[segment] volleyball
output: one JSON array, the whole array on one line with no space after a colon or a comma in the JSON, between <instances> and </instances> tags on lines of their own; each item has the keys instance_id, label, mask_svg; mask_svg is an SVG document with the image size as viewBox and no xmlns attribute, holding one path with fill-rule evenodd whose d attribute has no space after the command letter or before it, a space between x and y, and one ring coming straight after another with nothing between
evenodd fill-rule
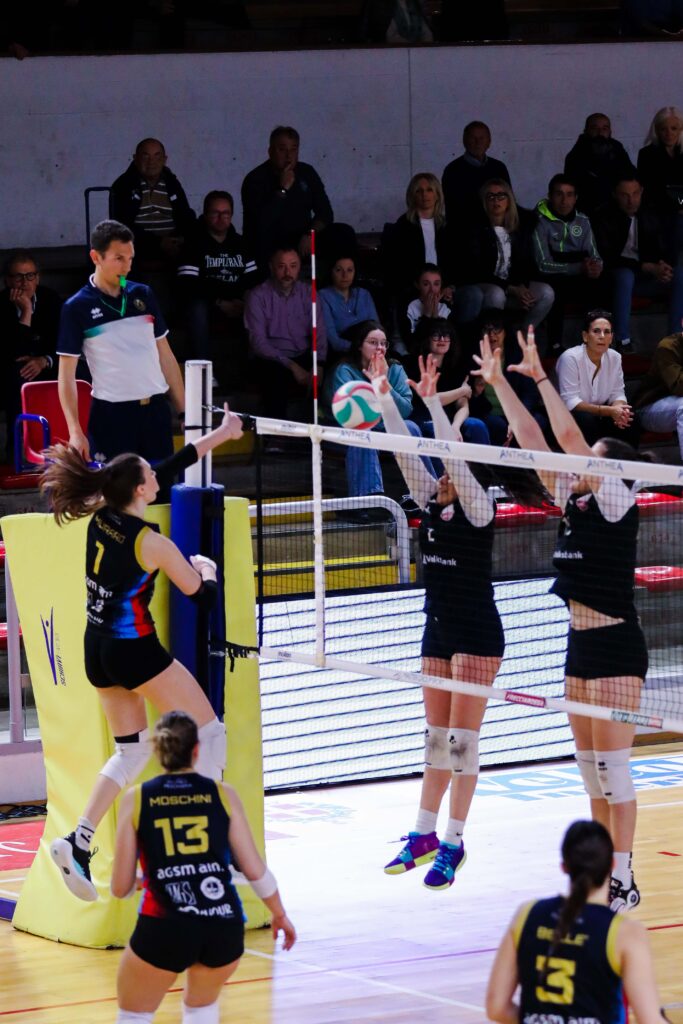
<instances>
[{"instance_id":1,"label":"volleyball","mask_svg":"<svg viewBox=\"0 0 683 1024\"><path fill-rule=\"evenodd\" d=\"M333 396L332 405L333 415L341 427L359 429L372 429L382 418L378 399L371 384L363 381L349 381L339 387Z\"/></svg>"}]
</instances>

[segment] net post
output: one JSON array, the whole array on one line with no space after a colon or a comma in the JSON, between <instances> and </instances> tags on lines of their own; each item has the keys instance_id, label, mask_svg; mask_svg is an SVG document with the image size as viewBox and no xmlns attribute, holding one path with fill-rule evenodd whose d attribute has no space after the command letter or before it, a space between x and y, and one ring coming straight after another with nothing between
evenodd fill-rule
<instances>
[{"instance_id":1,"label":"net post","mask_svg":"<svg viewBox=\"0 0 683 1024\"><path fill-rule=\"evenodd\" d=\"M207 360L188 360L185 364L186 407L185 430L185 443L187 444L197 440L211 429L212 382L212 362ZM185 482L189 485L199 487L209 486L212 478L212 469L211 452L185 471Z\"/></svg>"},{"instance_id":2,"label":"net post","mask_svg":"<svg viewBox=\"0 0 683 1024\"><path fill-rule=\"evenodd\" d=\"M315 648L316 664L322 668L325 664L325 576L322 499L322 462L321 441L318 429L314 426L311 430L312 456L313 528L314 560L315 633Z\"/></svg>"},{"instance_id":3,"label":"net post","mask_svg":"<svg viewBox=\"0 0 683 1024\"><path fill-rule=\"evenodd\" d=\"M312 381L313 403L313 421L316 426L318 423L318 372L317 349L317 292L316 269L315 229L311 229L311 290L312 312Z\"/></svg>"}]
</instances>

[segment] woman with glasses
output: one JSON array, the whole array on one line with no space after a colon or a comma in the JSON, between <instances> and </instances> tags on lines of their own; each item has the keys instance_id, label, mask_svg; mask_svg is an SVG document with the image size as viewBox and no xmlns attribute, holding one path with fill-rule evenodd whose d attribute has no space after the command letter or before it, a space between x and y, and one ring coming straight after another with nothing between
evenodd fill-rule
<instances>
[{"instance_id":1,"label":"woman with glasses","mask_svg":"<svg viewBox=\"0 0 683 1024\"><path fill-rule=\"evenodd\" d=\"M521 311L523 327L538 326L550 311L554 301L554 292L550 285L532 279L533 269L530 214L518 208L511 185L503 179L495 178L485 183L479 193L484 214L474 223L462 254L462 265L457 279L477 289L479 306L477 316L484 307Z\"/></svg>"},{"instance_id":2,"label":"woman with glasses","mask_svg":"<svg viewBox=\"0 0 683 1024\"><path fill-rule=\"evenodd\" d=\"M636 443L638 434L631 407L626 398L621 354L611 347L613 336L612 315L604 310L592 310L585 315L582 333L582 344L565 350L557 361L556 370L559 391L562 399L578 424L588 444L592 445L603 436L618 437L630 444Z\"/></svg>"},{"instance_id":3,"label":"woman with glasses","mask_svg":"<svg viewBox=\"0 0 683 1024\"><path fill-rule=\"evenodd\" d=\"M451 423L452 437L456 440L484 444L490 444L489 432L482 419L470 416L469 401L473 393L468 378L472 363L464 357L453 326L445 318L424 318L419 321L414 334L415 355L406 360L407 371L414 380L420 376L419 359L425 360L431 355L438 374L437 395ZM431 413L416 390L413 394L413 408L412 419L420 426L423 436L434 437L434 426Z\"/></svg>"},{"instance_id":4,"label":"woman with glasses","mask_svg":"<svg viewBox=\"0 0 683 1024\"><path fill-rule=\"evenodd\" d=\"M360 381L367 382L369 369L374 356L380 353L384 359L388 345L386 334L380 323L375 320L365 320L347 329L345 333L350 345L346 358L338 364L334 372L331 389L332 393L348 381ZM384 483L377 451L348 445L346 456L346 467L349 496L355 497L363 495L384 494ZM410 434L420 437L421 433L419 426L411 419L412 403L411 391L405 371L398 361L390 360L387 365L387 379L395 403ZM381 423L373 429L381 430L385 427ZM414 510L412 503L405 511Z\"/></svg>"}]
</instances>

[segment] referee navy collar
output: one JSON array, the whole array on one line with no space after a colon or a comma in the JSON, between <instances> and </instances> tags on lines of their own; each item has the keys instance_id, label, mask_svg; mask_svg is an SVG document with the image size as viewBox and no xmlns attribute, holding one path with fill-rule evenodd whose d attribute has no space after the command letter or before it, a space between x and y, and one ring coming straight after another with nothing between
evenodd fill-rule
<instances>
[{"instance_id":1,"label":"referee navy collar","mask_svg":"<svg viewBox=\"0 0 683 1024\"><path fill-rule=\"evenodd\" d=\"M121 287L120 295L115 298L120 301L120 308L117 308L112 301L115 297L104 292L96 286L93 273L89 279L90 284L100 297L100 302L110 310L118 315L123 319L126 315L128 299L128 284L127 280Z\"/></svg>"}]
</instances>

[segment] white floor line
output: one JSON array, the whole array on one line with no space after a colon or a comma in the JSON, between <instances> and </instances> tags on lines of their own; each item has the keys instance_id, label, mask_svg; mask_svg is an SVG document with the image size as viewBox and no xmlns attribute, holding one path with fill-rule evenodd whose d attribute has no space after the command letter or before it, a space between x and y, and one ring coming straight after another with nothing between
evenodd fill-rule
<instances>
[{"instance_id":1,"label":"white floor line","mask_svg":"<svg viewBox=\"0 0 683 1024\"><path fill-rule=\"evenodd\" d=\"M18 899L19 893L15 891L0 889L0 896L11 897L9 898Z\"/></svg>"},{"instance_id":2,"label":"white floor line","mask_svg":"<svg viewBox=\"0 0 683 1024\"><path fill-rule=\"evenodd\" d=\"M290 958L288 962L292 965L317 973L343 978L357 983L363 982L369 985L402 994L414 996L431 1001L474 1011L485 1015L485 1009L479 1006L421 991L404 987L370 978L360 974L321 967L296 959ZM245 952L256 957L282 963L282 956L276 956L245 947Z\"/></svg>"},{"instance_id":3,"label":"white floor line","mask_svg":"<svg viewBox=\"0 0 683 1024\"><path fill-rule=\"evenodd\" d=\"M26 876L20 876L22 877L10 878L3 878L1 881L5 884L7 883L22 882L26 881Z\"/></svg>"}]
</instances>

